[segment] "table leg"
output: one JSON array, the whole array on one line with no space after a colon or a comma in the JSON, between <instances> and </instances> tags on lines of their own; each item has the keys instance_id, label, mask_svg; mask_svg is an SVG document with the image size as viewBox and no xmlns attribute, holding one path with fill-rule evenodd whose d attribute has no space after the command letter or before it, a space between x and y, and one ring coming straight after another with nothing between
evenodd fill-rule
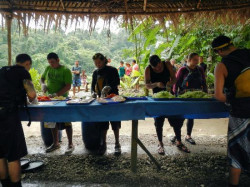
<instances>
[{"instance_id":1,"label":"table leg","mask_svg":"<svg viewBox=\"0 0 250 187\"><path fill-rule=\"evenodd\" d=\"M153 156L147 149L140 140L140 139L137 138L136 140L139 145L147 154L157 167L158 170L162 169L161 168L160 164L159 164L155 158Z\"/></svg>"},{"instance_id":2,"label":"table leg","mask_svg":"<svg viewBox=\"0 0 250 187\"><path fill-rule=\"evenodd\" d=\"M132 135L131 150L131 171L135 173L137 172L137 147L138 131L138 120L132 120Z\"/></svg>"}]
</instances>

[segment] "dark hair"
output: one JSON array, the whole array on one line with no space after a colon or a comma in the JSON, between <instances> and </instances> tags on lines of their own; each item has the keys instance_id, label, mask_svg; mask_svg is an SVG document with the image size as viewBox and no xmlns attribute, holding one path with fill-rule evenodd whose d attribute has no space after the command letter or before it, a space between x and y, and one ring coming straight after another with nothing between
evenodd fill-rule
<instances>
[{"instance_id":1,"label":"dark hair","mask_svg":"<svg viewBox=\"0 0 250 187\"><path fill-rule=\"evenodd\" d=\"M136 60L131 61L135 63L136 63Z\"/></svg>"},{"instance_id":2,"label":"dark hair","mask_svg":"<svg viewBox=\"0 0 250 187\"><path fill-rule=\"evenodd\" d=\"M190 60L194 57L196 56L200 56L196 53L192 53L188 55L187 59Z\"/></svg>"},{"instance_id":3,"label":"dark hair","mask_svg":"<svg viewBox=\"0 0 250 187\"><path fill-rule=\"evenodd\" d=\"M97 53L91 58L94 60L98 59L105 62L106 65L108 62L107 58L102 54L101 53Z\"/></svg>"},{"instance_id":4,"label":"dark hair","mask_svg":"<svg viewBox=\"0 0 250 187\"><path fill-rule=\"evenodd\" d=\"M122 64L124 64L124 62L122 61L119 62Z\"/></svg>"},{"instance_id":5,"label":"dark hair","mask_svg":"<svg viewBox=\"0 0 250 187\"><path fill-rule=\"evenodd\" d=\"M57 54L53 52L51 54L50 52L47 56L47 60L53 59L58 60L59 58Z\"/></svg>"},{"instance_id":6,"label":"dark hair","mask_svg":"<svg viewBox=\"0 0 250 187\"><path fill-rule=\"evenodd\" d=\"M220 36L219 36L213 40L212 44L212 48L216 51L217 50L225 50L229 48L229 46L233 45L231 39L229 37L222 35Z\"/></svg>"},{"instance_id":7,"label":"dark hair","mask_svg":"<svg viewBox=\"0 0 250 187\"><path fill-rule=\"evenodd\" d=\"M30 61L31 65L32 64L32 60L30 56L27 54L20 54L16 56L16 63L22 63L20 64L27 62L25 61Z\"/></svg>"},{"instance_id":8,"label":"dark hair","mask_svg":"<svg viewBox=\"0 0 250 187\"><path fill-rule=\"evenodd\" d=\"M162 62L160 61L162 60L158 57L160 56L155 55L151 55L153 56L150 56L149 61L151 66L156 67L158 63Z\"/></svg>"}]
</instances>

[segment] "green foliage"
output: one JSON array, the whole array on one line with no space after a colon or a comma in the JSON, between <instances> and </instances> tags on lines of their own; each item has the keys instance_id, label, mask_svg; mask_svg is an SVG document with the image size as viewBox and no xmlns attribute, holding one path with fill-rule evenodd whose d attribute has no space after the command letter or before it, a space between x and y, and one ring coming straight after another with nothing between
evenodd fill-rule
<instances>
[{"instance_id":1,"label":"green foliage","mask_svg":"<svg viewBox=\"0 0 250 187\"><path fill-rule=\"evenodd\" d=\"M123 50L133 50L133 43L127 41L128 35L124 28L118 33L111 33L111 39L107 37L107 33L105 31L99 32L95 31L90 35L87 30L77 30L72 32L66 33L62 30L57 30L56 32L52 30L46 33L42 30L38 30L30 29L28 36L24 36L23 34L19 34L18 29L18 24L14 21L12 25L12 64L16 63L15 62L15 56L21 53L25 53L29 54L32 58L33 62L33 67L41 74L45 69L48 64L46 57L49 52L56 52L59 56L60 62L70 68L74 65L74 62L78 60L83 70L86 70L87 75L92 75L92 73L95 68L92 57L95 53L100 52L112 59L112 65L118 68L120 60L127 61L131 61L131 56L123 57ZM0 66L6 66L8 62L7 50L7 31L3 29L0 33Z\"/></svg>"},{"instance_id":2,"label":"green foliage","mask_svg":"<svg viewBox=\"0 0 250 187\"><path fill-rule=\"evenodd\" d=\"M138 82L140 80L141 76L140 76L134 80L132 77L125 75L123 79L123 80L120 81L120 84L123 89L130 89L134 87Z\"/></svg>"},{"instance_id":3,"label":"green foliage","mask_svg":"<svg viewBox=\"0 0 250 187\"><path fill-rule=\"evenodd\" d=\"M136 58L139 59L140 66L142 72L148 64L148 60L150 55L156 54L164 59L168 59L175 58L181 64L189 53L195 52L199 54L204 57L204 61L208 64L208 73L213 73L215 65L222 59L218 55L214 54L211 48L211 43L214 38L222 34L226 35L232 38L233 42L237 47L242 48L250 48L250 24L242 25L241 24L235 25L225 25L219 24L215 27L214 25L207 25L205 20L194 27L191 25L185 25L183 20L176 28L169 22L165 22L169 25L166 29L163 25L153 21L152 19L148 19L141 22L135 22L134 25L136 25L134 31L130 27L131 34L129 38L131 42L135 43L137 54ZM132 53L131 56L135 56L135 53ZM205 60L209 57L210 61Z\"/></svg>"},{"instance_id":4,"label":"green foliage","mask_svg":"<svg viewBox=\"0 0 250 187\"><path fill-rule=\"evenodd\" d=\"M40 82L41 76L36 69L32 68L33 69L30 69L29 73L30 73L32 80L32 81L37 92L41 92L42 91Z\"/></svg>"},{"instance_id":5,"label":"green foliage","mask_svg":"<svg viewBox=\"0 0 250 187\"><path fill-rule=\"evenodd\" d=\"M206 80L208 88L213 88L214 87L214 83L215 79L214 74L209 72L208 74L207 72L207 79Z\"/></svg>"}]
</instances>

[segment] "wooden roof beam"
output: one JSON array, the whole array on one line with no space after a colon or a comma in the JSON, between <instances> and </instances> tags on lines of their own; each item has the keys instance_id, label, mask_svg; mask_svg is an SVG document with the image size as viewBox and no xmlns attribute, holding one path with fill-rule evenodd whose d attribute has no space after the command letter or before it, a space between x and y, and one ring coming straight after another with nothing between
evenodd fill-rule
<instances>
[{"instance_id":1,"label":"wooden roof beam","mask_svg":"<svg viewBox=\"0 0 250 187\"><path fill-rule=\"evenodd\" d=\"M144 0L143 10L146 11L147 5L147 0Z\"/></svg>"}]
</instances>

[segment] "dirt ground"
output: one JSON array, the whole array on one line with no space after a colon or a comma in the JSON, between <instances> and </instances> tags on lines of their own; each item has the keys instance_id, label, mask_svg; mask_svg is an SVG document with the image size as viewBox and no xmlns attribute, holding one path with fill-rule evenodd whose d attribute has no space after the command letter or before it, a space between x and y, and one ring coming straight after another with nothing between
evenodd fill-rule
<instances>
[{"instance_id":1,"label":"dirt ground","mask_svg":"<svg viewBox=\"0 0 250 187\"><path fill-rule=\"evenodd\" d=\"M147 119L144 121L139 121L139 138L158 161L161 166L159 172L143 150L138 147L138 171L136 175L130 171L131 137L131 122L128 121L122 122L121 134L120 138L122 149L122 155L118 157L113 155L114 143L114 137L111 129L108 132L108 147L107 154L103 156L96 156L86 150L82 141L81 132L81 123L73 123L75 151L69 157L64 154L67 144L67 139L64 131L63 134L61 149L49 154L45 154L45 149L40 136L40 127L39 123L32 123L31 127L27 127L24 121L23 125L29 153L27 157L33 160L43 160L46 164L41 170L31 173L27 173L23 174L24 186L30 187L37 186L51 186L55 187L64 186L158 186L227 186L228 170L226 154L226 136L228 119L195 120L193 133L193 137L196 141L197 145L192 145L186 144L191 151L190 154L180 152L168 139L173 135L173 130L166 121L164 127L164 140L166 155L162 156L157 154L157 139L154 126L153 119ZM243 174L241 178L241 186L249 186L250 179L247 175ZM182 130L183 136L183 140L186 132L186 126L184 125Z\"/></svg>"}]
</instances>

